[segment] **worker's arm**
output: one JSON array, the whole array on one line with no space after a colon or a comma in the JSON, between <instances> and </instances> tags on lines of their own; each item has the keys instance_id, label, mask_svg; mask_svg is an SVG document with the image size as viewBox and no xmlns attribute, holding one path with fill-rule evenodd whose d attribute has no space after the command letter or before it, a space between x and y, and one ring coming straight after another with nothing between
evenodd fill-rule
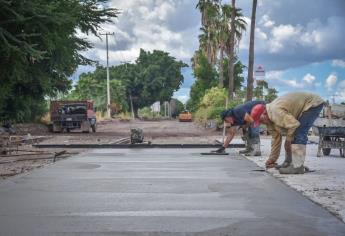
<instances>
[{"instance_id":1,"label":"worker's arm","mask_svg":"<svg viewBox=\"0 0 345 236\"><path fill-rule=\"evenodd\" d=\"M228 147L234 137L236 133L236 127L230 127L228 130L228 134L225 140L224 141L223 147L226 148Z\"/></svg>"},{"instance_id":2,"label":"worker's arm","mask_svg":"<svg viewBox=\"0 0 345 236\"><path fill-rule=\"evenodd\" d=\"M267 168L271 168L274 167L274 163L276 162L279 157L280 153L282 140L282 136L281 133L274 129L271 129L270 132L272 137L271 146L271 151L269 157L269 158L266 162L266 166Z\"/></svg>"},{"instance_id":3,"label":"worker's arm","mask_svg":"<svg viewBox=\"0 0 345 236\"><path fill-rule=\"evenodd\" d=\"M285 142L284 146L285 150L287 156L292 156L291 143L293 141L289 140L286 139Z\"/></svg>"}]
</instances>

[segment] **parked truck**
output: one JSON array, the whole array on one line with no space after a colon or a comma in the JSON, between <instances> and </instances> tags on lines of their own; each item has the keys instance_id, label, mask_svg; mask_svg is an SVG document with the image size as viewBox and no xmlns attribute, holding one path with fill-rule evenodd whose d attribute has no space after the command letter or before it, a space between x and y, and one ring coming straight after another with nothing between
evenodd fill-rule
<instances>
[{"instance_id":1,"label":"parked truck","mask_svg":"<svg viewBox=\"0 0 345 236\"><path fill-rule=\"evenodd\" d=\"M96 120L96 116L93 110L93 101L51 101L50 108L50 112L52 131L55 132L61 132L65 131L69 132L73 129L80 129L86 133L90 132L90 128L94 132L96 132L96 128L97 124Z\"/></svg>"}]
</instances>

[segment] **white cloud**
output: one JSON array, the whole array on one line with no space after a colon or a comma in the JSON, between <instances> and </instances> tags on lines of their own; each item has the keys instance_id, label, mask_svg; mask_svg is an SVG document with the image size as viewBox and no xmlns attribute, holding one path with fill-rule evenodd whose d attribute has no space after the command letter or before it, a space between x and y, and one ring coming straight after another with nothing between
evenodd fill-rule
<instances>
[{"instance_id":1,"label":"white cloud","mask_svg":"<svg viewBox=\"0 0 345 236\"><path fill-rule=\"evenodd\" d=\"M110 65L114 65L118 64L122 61L132 61L139 56L139 52L140 48L151 51L155 49L167 51L177 59L189 62L198 45L198 36L200 17L198 9L195 9L196 2L191 2L187 0L172 1L160 0L129 0L125 1L115 0L110 0L109 6L114 7L120 10L121 14L111 23L104 24L99 32L114 32L115 36L109 38L109 60ZM86 53L92 59L100 61L101 64L105 64L106 59L105 46L105 37L102 37L103 42L99 38L92 36L88 36L88 40L94 44L95 48ZM185 8L190 9L190 14L186 18L185 13Z\"/></svg>"},{"instance_id":2,"label":"white cloud","mask_svg":"<svg viewBox=\"0 0 345 236\"><path fill-rule=\"evenodd\" d=\"M345 102L345 80L344 80L340 82L339 83L337 86L337 90L335 94L338 101L339 102Z\"/></svg>"},{"instance_id":3,"label":"white cloud","mask_svg":"<svg viewBox=\"0 0 345 236\"><path fill-rule=\"evenodd\" d=\"M329 89L327 90L332 90L334 85L335 85L337 81L337 77L336 74L330 74L327 78L325 82L325 86Z\"/></svg>"},{"instance_id":4,"label":"white cloud","mask_svg":"<svg viewBox=\"0 0 345 236\"><path fill-rule=\"evenodd\" d=\"M332 66L337 67L345 68L345 61L343 60L333 60L332 62Z\"/></svg>"},{"instance_id":5,"label":"white cloud","mask_svg":"<svg viewBox=\"0 0 345 236\"><path fill-rule=\"evenodd\" d=\"M291 38L296 36L299 35L299 34L301 30L299 26L295 27L291 25L280 25L278 26L273 28L272 31L272 35L275 40L280 41L286 41L291 40Z\"/></svg>"},{"instance_id":6,"label":"white cloud","mask_svg":"<svg viewBox=\"0 0 345 236\"><path fill-rule=\"evenodd\" d=\"M284 71L268 71L265 76L266 79L268 80L272 80L281 79L282 75L283 77Z\"/></svg>"},{"instance_id":7,"label":"white cloud","mask_svg":"<svg viewBox=\"0 0 345 236\"><path fill-rule=\"evenodd\" d=\"M265 14L266 15L263 15L259 22L259 25L261 25L265 27L269 28L273 26L274 26L275 22L270 19L269 15Z\"/></svg>"},{"instance_id":8,"label":"white cloud","mask_svg":"<svg viewBox=\"0 0 345 236\"><path fill-rule=\"evenodd\" d=\"M311 85L312 84L313 84L316 79L316 77L312 75L309 73L305 75L302 80L306 82L306 83Z\"/></svg>"},{"instance_id":9,"label":"white cloud","mask_svg":"<svg viewBox=\"0 0 345 236\"><path fill-rule=\"evenodd\" d=\"M300 66L317 62L329 60L335 58L342 58L345 52L345 34L341 34L342 29L345 24L345 18L343 15L335 16L330 15L321 17L326 18L322 21L317 18L311 18L307 21L302 23L290 23L295 20L281 12L287 20L283 22L276 19L276 12L270 12L271 7L265 4L262 15L259 19L256 26L255 37L255 54L256 60L260 60L260 63L268 66L273 69L285 69L297 66ZM247 32L241 45L242 52L240 52L242 61L247 59L249 40L249 26ZM338 66L340 61L335 62ZM283 7L283 5L278 7Z\"/></svg>"},{"instance_id":10,"label":"white cloud","mask_svg":"<svg viewBox=\"0 0 345 236\"><path fill-rule=\"evenodd\" d=\"M287 78L284 71L268 71L266 74L265 78L267 82L268 82L270 86L282 88L286 88L290 90L293 88L294 89L310 89L321 86L321 82L316 82L316 77L308 72L303 78Z\"/></svg>"}]
</instances>

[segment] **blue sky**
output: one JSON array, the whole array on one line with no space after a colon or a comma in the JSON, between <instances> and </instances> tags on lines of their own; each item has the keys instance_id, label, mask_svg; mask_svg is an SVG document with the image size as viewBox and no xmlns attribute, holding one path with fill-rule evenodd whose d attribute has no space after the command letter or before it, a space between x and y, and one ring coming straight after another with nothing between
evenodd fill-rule
<instances>
[{"instance_id":1,"label":"blue sky","mask_svg":"<svg viewBox=\"0 0 345 236\"><path fill-rule=\"evenodd\" d=\"M299 90L311 91L319 94L326 100L340 102L345 100L345 0L258 0L255 41L255 66L261 65L265 68L266 74L264 78L270 86L276 88L281 95L287 92ZM200 12L195 8L197 0L111 0L108 5L120 9L122 13L114 23L104 25L102 31L115 32L115 36L109 39L110 45L110 65L116 65L124 61L133 61L137 58L140 48L147 50L161 49L168 52L173 56L189 64L194 51L198 48L198 37L200 25ZM237 7L241 8L248 25L248 29L238 47L238 55L243 64L247 65L248 57L250 18L252 0L236 0ZM105 42L100 40L96 37L81 35L87 37L94 44L95 48L86 52L85 55L99 61L105 65ZM184 101L188 99L190 87L194 81L191 68L183 69L185 82L180 90L174 96ZM91 67L80 67L73 77L75 81L81 72L93 70ZM228 3L231 1L222 1Z\"/></svg>"}]
</instances>

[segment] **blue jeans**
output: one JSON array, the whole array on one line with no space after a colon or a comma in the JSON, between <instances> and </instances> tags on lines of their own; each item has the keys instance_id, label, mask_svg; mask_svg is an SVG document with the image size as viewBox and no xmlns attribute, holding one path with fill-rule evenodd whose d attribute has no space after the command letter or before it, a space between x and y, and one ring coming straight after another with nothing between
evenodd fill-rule
<instances>
[{"instance_id":1,"label":"blue jeans","mask_svg":"<svg viewBox=\"0 0 345 236\"><path fill-rule=\"evenodd\" d=\"M259 136L259 126L254 128L255 127L250 126L249 128L248 126L249 137L252 139L259 138L260 134Z\"/></svg>"},{"instance_id":2,"label":"blue jeans","mask_svg":"<svg viewBox=\"0 0 345 236\"><path fill-rule=\"evenodd\" d=\"M293 139L292 144L301 144L306 145L308 140L308 132L311 127L321 111L323 107L323 104L320 104L319 106L313 107L308 110L304 112L298 121L300 122L300 126L296 129L294 136L294 141Z\"/></svg>"}]
</instances>

